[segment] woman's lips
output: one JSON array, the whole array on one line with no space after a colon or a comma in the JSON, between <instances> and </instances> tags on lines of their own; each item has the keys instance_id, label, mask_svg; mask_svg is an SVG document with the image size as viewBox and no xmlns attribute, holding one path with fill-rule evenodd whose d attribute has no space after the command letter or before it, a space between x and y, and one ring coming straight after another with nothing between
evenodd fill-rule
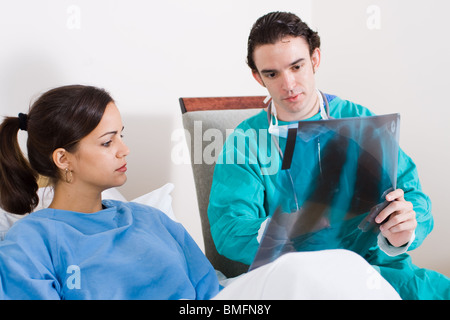
<instances>
[{"instance_id":1,"label":"woman's lips","mask_svg":"<svg viewBox=\"0 0 450 320\"><path fill-rule=\"evenodd\" d=\"M124 164L124 165L116 170L116 171L121 172L126 172L127 171L127 167L125 166L128 164Z\"/></svg>"}]
</instances>

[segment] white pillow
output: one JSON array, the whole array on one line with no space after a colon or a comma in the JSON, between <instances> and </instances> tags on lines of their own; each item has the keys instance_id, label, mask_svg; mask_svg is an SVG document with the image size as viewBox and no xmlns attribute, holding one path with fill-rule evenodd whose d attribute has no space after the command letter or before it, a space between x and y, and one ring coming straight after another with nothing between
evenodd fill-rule
<instances>
[{"instance_id":1,"label":"white pillow","mask_svg":"<svg viewBox=\"0 0 450 320\"><path fill-rule=\"evenodd\" d=\"M18 220L23 217L23 215L19 215L8 213L4 211L0 208L0 241L2 241L10 227Z\"/></svg>"},{"instance_id":2,"label":"white pillow","mask_svg":"<svg viewBox=\"0 0 450 320\"><path fill-rule=\"evenodd\" d=\"M160 210L170 217L172 220L177 221L172 208L172 198L171 193L174 189L174 185L172 183L168 183L163 186L153 191L143 195L131 201L134 202L147 205L156 208Z\"/></svg>"},{"instance_id":3,"label":"white pillow","mask_svg":"<svg viewBox=\"0 0 450 320\"><path fill-rule=\"evenodd\" d=\"M151 206L160 210L166 214L175 221L177 221L173 212L171 192L173 191L174 187L173 183L168 183L163 186L131 201L134 202ZM13 214L3 211L0 207L0 241L3 240L6 233L15 222L27 215L21 215ZM48 207L53 199L53 188L49 187L38 189L38 194L40 201L34 211L40 210ZM127 201L120 191L115 188L105 190L102 194L102 198L126 202Z\"/></svg>"}]
</instances>

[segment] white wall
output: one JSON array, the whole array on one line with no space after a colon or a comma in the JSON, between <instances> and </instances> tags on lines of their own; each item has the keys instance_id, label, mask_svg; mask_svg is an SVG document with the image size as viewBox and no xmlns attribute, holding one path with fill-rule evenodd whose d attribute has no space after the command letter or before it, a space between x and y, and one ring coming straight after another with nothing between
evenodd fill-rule
<instances>
[{"instance_id":1,"label":"white wall","mask_svg":"<svg viewBox=\"0 0 450 320\"><path fill-rule=\"evenodd\" d=\"M397 112L401 113L401 126L400 145L413 159L417 165L423 189L431 197L435 225L434 230L420 248L412 252L413 262L422 267L429 267L450 276L450 255L447 247L450 243L449 229L450 223L450 205L447 199L448 182L450 178L448 166L450 162L450 135L449 130L450 104L447 100L448 78L450 71L450 43L448 39L450 2L445 0L398 0L394 1L380 0L315 0L312 7L314 28L318 30L322 39L322 64L318 76L320 85L323 90L364 105L379 114Z\"/></svg>"}]
</instances>

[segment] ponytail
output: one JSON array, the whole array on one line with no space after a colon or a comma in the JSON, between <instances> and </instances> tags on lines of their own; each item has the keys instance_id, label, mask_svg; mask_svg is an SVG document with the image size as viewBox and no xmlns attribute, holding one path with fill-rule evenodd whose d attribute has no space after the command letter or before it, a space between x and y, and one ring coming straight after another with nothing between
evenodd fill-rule
<instances>
[{"instance_id":1,"label":"ponytail","mask_svg":"<svg viewBox=\"0 0 450 320\"><path fill-rule=\"evenodd\" d=\"M38 189L37 179L38 175L32 168L20 149L17 137L19 129L26 130L26 115L20 113L18 117L6 117L0 127L0 206L5 210L11 213L18 214L24 214L32 212L37 205L39 201L37 193Z\"/></svg>"}]
</instances>

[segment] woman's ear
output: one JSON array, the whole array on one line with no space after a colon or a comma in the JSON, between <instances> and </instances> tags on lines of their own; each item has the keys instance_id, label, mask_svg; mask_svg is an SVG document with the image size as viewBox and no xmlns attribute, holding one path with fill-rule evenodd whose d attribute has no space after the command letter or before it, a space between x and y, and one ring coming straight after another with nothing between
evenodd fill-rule
<instances>
[{"instance_id":1,"label":"woman's ear","mask_svg":"<svg viewBox=\"0 0 450 320\"><path fill-rule=\"evenodd\" d=\"M62 170L70 169L69 168L70 163L69 158L69 153L63 148L59 148L53 151L52 157L53 161L58 168Z\"/></svg>"}]
</instances>

